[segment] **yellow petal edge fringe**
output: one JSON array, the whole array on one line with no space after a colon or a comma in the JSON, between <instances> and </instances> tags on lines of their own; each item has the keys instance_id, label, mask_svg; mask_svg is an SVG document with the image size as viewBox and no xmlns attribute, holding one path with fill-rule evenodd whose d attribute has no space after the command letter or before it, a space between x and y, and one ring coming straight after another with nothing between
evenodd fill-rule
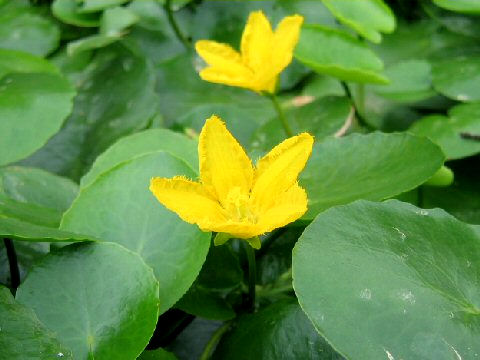
<instances>
[{"instance_id":1,"label":"yellow petal edge fringe","mask_svg":"<svg viewBox=\"0 0 480 360\"><path fill-rule=\"evenodd\" d=\"M169 178L152 178L149 189L163 205L176 213L186 222L198 225L202 230L228 234L232 237L249 239L286 225L301 217L307 211L307 196L305 190L298 185L297 178L311 154L314 138L306 132L287 139L275 147L253 166L245 151L229 131L221 119L214 115L207 120L200 134L198 147L200 175L199 183L180 176Z\"/></svg>"},{"instance_id":2,"label":"yellow petal edge fringe","mask_svg":"<svg viewBox=\"0 0 480 360\"><path fill-rule=\"evenodd\" d=\"M208 40L199 40L195 45L197 52L209 66L200 72L200 77L204 80L211 82L246 88L257 92L266 91L274 94L278 76L292 61L293 51L298 41L301 26L303 22L303 17L299 15L285 17L273 32L269 22L261 10L250 14L241 38L241 54L228 45Z\"/></svg>"}]
</instances>

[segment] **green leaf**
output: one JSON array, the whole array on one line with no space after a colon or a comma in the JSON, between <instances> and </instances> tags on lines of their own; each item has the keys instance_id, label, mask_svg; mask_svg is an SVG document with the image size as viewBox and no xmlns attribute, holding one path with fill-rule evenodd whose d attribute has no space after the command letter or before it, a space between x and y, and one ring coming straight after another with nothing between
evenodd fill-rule
<instances>
[{"instance_id":1,"label":"green leaf","mask_svg":"<svg viewBox=\"0 0 480 360\"><path fill-rule=\"evenodd\" d=\"M443 164L444 158L440 148L427 139L402 133L390 134L376 132L366 135L355 134L335 139L328 139L321 143L315 145L310 159L305 170L300 174L300 183L307 190L309 202L308 209L305 219L313 219L318 213L332 206L351 202L358 199L379 200L394 196L414 188L428 180Z\"/></svg>"},{"instance_id":2,"label":"green leaf","mask_svg":"<svg viewBox=\"0 0 480 360\"><path fill-rule=\"evenodd\" d=\"M285 115L294 133L308 132L315 137L316 141L321 141L328 136L332 136L340 130L348 120L351 109L351 104L347 97L339 97L330 96L321 98L302 106L292 106L285 111ZM285 133L278 118L274 117L259 128L254 134L250 148L253 150L261 150L268 151L285 139Z\"/></svg>"},{"instance_id":3,"label":"green leaf","mask_svg":"<svg viewBox=\"0 0 480 360\"><path fill-rule=\"evenodd\" d=\"M90 60L89 66L74 79L79 89L72 114L67 120L61 131L48 142L46 146L21 163L29 166L40 167L50 171L77 179L88 169L98 155L121 137L145 128L158 109L158 98L154 91L155 79L153 66L142 57L137 56L125 48L119 45L99 50L94 58Z\"/></svg>"},{"instance_id":4,"label":"green leaf","mask_svg":"<svg viewBox=\"0 0 480 360\"><path fill-rule=\"evenodd\" d=\"M480 13L480 3L475 0L432 0L436 5L449 10L469 14L476 14Z\"/></svg>"},{"instance_id":5,"label":"green leaf","mask_svg":"<svg viewBox=\"0 0 480 360\"><path fill-rule=\"evenodd\" d=\"M1 355L3 359L16 359L20 360L41 359L53 359L57 358L68 359L73 359L71 352L62 345L60 343L54 333L43 325L39 320L35 313L29 308L16 302L8 289L0 285L0 329L1 333L0 340Z\"/></svg>"},{"instance_id":6,"label":"green leaf","mask_svg":"<svg viewBox=\"0 0 480 360\"><path fill-rule=\"evenodd\" d=\"M70 242L92 240L97 240L92 235L84 235L67 231L60 230L54 227L36 224L26 220L8 216L0 215L0 236L12 238L19 240L45 242Z\"/></svg>"},{"instance_id":7,"label":"green leaf","mask_svg":"<svg viewBox=\"0 0 480 360\"><path fill-rule=\"evenodd\" d=\"M138 360L175 360L177 359L175 355L174 354L160 348L157 348L159 349L148 351L144 351L138 358Z\"/></svg>"},{"instance_id":8,"label":"green leaf","mask_svg":"<svg viewBox=\"0 0 480 360\"><path fill-rule=\"evenodd\" d=\"M424 100L436 94L432 89L431 68L430 63L424 60L413 60L401 61L389 67L385 70L386 76L391 80L390 84L374 86L374 91L378 94L388 99L403 102L412 102Z\"/></svg>"},{"instance_id":9,"label":"green leaf","mask_svg":"<svg viewBox=\"0 0 480 360\"><path fill-rule=\"evenodd\" d=\"M79 13L80 6L79 2L75 0L55 0L52 5L52 12L55 17L67 24L69 24L84 27L95 27L100 25L100 13Z\"/></svg>"},{"instance_id":10,"label":"green leaf","mask_svg":"<svg viewBox=\"0 0 480 360\"><path fill-rule=\"evenodd\" d=\"M444 187L448 186L452 184L454 180L454 174L451 169L445 166L442 166L431 178L424 183L424 185L433 186Z\"/></svg>"},{"instance_id":11,"label":"green leaf","mask_svg":"<svg viewBox=\"0 0 480 360\"><path fill-rule=\"evenodd\" d=\"M17 262L19 269L20 277L21 283L25 276L36 263L50 251L50 243L40 242L15 241L13 242L17 258ZM5 284L11 284L11 275L9 267L9 262L6 250L3 241L0 241L0 283Z\"/></svg>"},{"instance_id":12,"label":"green leaf","mask_svg":"<svg viewBox=\"0 0 480 360\"><path fill-rule=\"evenodd\" d=\"M0 48L25 51L34 55L45 56L50 53L58 47L60 38L60 33L58 27L51 20L32 12L18 9L7 9L7 11L3 10L0 15Z\"/></svg>"},{"instance_id":13,"label":"green leaf","mask_svg":"<svg viewBox=\"0 0 480 360\"><path fill-rule=\"evenodd\" d=\"M477 103L459 105L451 109L448 117L441 115L432 115L425 117L413 124L409 131L415 134L429 137L429 138L440 146L448 159L457 159L473 155L480 152L480 141L471 138L465 137L465 134L476 135L480 135L480 123L478 120L480 116L480 104Z\"/></svg>"},{"instance_id":14,"label":"green leaf","mask_svg":"<svg viewBox=\"0 0 480 360\"><path fill-rule=\"evenodd\" d=\"M100 33L110 36L115 35L121 35L124 30L138 21L139 17L131 9L123 7L115 7L110 9L105 10L102 16L100 31Z\"/></svg>"},{"instance_id":15,"label":"green leaf","mask_svg":"<svg viewBox=\"0 0 480 360\"><path fill-rule=\"evenodd\" d=\"M72 100L75 93L68 81L62 76L55 74L40 73L32 74L25 74L18 73L5 76L0 79L0 126L0 146L3 150L0 154L0 165L8 164L26 157L45 144L49 138L59 130L64 120L72 109Z\"/></svg>"},{"instance_id":16,"label":"green leaf","mask_svg":"<svg viewBox=\"0 0 480 360\"><path fill-rule=\"evenodd\" d=\"M196 177L195 172L179 159L165 152L157 152L144 155L122 164L101 176L89 186L82 188L79 195L70 209L66 212L62 221L61 229L88 234L104 240L116 242L140 254L153 269L159 281L162 285L160 289L160 307L162 313L173 305L189 288L198 274L207 254L210 243L210 233L202 233L197 226L183 222L178 216L161 205L149 190L150 179L157 176L169 178L178 175L184 175L190 178Z\"/></svg>"},{"instance_id":17,"label":"green leaf","mask_svg":"<svg viewBox=\"0 0 480 360\"><path fill-rule=\"evenodd\" d=\"M345 357L355 359L474 359L480 352L480 305L478 280L480 251L480 238L470 226L457 220L440 209L426 210L394 200L381 203L361 201L331 209L320 215L306 228L293 250L293 271L294 287L301 306L318 331Z\"/></svg>"},{"instance_id":18,"label":"green leaf","mask_svg":"<svg viewBox=\"0 0 480 360\"><path fill-rule=\"evenodd\" d=\"M117 35L103 35L94 35L90 36L74 41L68 43L67 48L67 52L69 56L73 56L77 55L82 52L86 51L105 47L121 39L121 36Z\"/></svg>"},{"instance_id":19,"label":"green leaf","mask_svg":"<svg viewBox=\"0 0 480 360\"><path fill-rule=\"evenodd\" d=\"M31 307L45 325L57 333L59 340L72 349L75 359L134 359L142 352L154 331L158 315L158 284L151 270L138 255L116 244L109 243L70 245L48 255L37 267L33 268L27 278L17 291L17 301Z\"/></svg>"},{"instance_id":20,"label":"green leaf","mask_svg":"<svg viewBox=\"0 0 480 360\"><path fill-rule=\"evenodd\" d=\"M300 39L295 51L295 56L298 60L319 73L330 75L342 80L364 83L371 83L388 84L389 82L385 76L381 74L383 67L382 61L363 43L347 33L318 25L307 25L302 28Z\"/></svg>"},{"instance_id":21,"label":"green leaf","mask_svg":"<svg viewBox=\"0 0 480 360\"><path fill-rule=\"evenodd\" d=\"M190 314L207 319L214 320L224 321L233 319L236 315L231 306L227 302L227 301L217 294L196 284L194 284L189 290L175 305L175 307Z\"/></svg>"},{"instance_id":22,"label":"green leaf","mask_svg":"<svg viewBox=\"0 0 480 360\"><path fill-rule=\"evenodd\" d=\"M186 162L192 169L198 170L197 142L181 134L165 129L150 129L121 138L97 158L88 172L81 178L80 183L82 187L86 187L98 178L99 175L123 162L148 153L159 151L166 151Z\"/></svg>"},{"instance_id":23,"label":"green leaf","mask_svg":"<svg viewBox=\"0 0 480 360\"><path fill-rule=\"evenodd\" d=\"M0 78L9 72L20 73L58 73L58 70L51 62L25 52L12 50L0 49Z\"/></svg>"},{"instance_id":24,"label":"green leaf","mask_svg":"<svg viewBox=\"0 0 480 360\"><path fill-rule=\"evenodd\" d=\"M200 286L204 288L219 290L230 289L237 287L242 282L243 276L243 272L240 266L238 257L232 250L230 246L226 245L227 246L211 246L205 261L199 274L197 280Z\"/></svg>"},{"instance_id":25,"label":"green leaf","mask_svg":"<svg viewBox=\"0 0 480 360\"><path fill-rule=\"evenodd\" d=\"M342 359L318 334L295 300L276 302L254 314L241 316L233 330L223 336L215 351L212 359L227 359L231 360L242 359L263 359L267 360L292 359Z\"/></svg>"},{"instance_id":26,"label":"green leaf","mask_svg":"<svg viewBox=\"0 0 480 360\"><path fill-rule=\"evenodd\" d=\"M192 128L198 131L203 127L205 120L213 114L217 114L226 122L229 129L243 146L248 144L253 133L264 120L272 117L274 113L273 107L269 100L250 91L243 89L216 84L201 80L194 66L194 60L189 53L164 62L158 66L158 76L157 89L162 112L167 123L175 123Z\"/></svg>"},{"instance_id":27,"label":"green leaf","mask_svg":"<svg viewBox=\"0 0 480 360\"><path fill-rule=\"evenodd\" d=\"M432 62L433 85L436 90L446 96L455 100L462 101L476 101L480 100L480 56L478 55L463 55L455 56Z\"/></svg>"},{"instance_id":28,"label":"green leaf","mask_svg":"<svg viewBox=\"0 0 480 360\"><path fill-rule=\"evenodd\" d=\"M62 212L62 213L69 208L73 200L77 196L78 190L78 185L69 179L52 174L40 169L22 167L18 166L4 167L0 169L0 193L3 193L11 199L21 202L33 204Z\"/></svg>"},{"instance_id":29,"label":"green leaf","mask_svg":"<svg viewBox=\"0 0 480 360\"><path fill-rule=\"evenodd\" d=\"M78 10L81 13L87 13L101 11L107 9L111 7L120 5L129 1L130 0L82 0L81 5Z\"/></svg>"},{"instance_id":30,"label":"green leaf","mask_svg":"<svg viewBox=\"0 0 480 360\"><path fill-rule=\"evenodd\" d=\"M323 0L323 2L339 21L355 30L358 34L375 43L379 43L382 39L381 32L386 33L392 33L395 27L395 18L393 13L389 7L381 0L343 1L345 0Z\"/></svg>"}]
</instances>

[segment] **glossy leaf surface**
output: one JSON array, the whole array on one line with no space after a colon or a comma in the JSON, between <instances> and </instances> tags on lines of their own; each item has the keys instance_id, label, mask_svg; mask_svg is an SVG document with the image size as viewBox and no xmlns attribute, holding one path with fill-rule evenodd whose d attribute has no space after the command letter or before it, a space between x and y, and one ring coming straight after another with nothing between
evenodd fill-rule
<instances>
[{"instance_id":1,"label":"glossy leaf surface","mask_svg":"<svg viewBox=\"0 0 480 360\"><path fill-rule=\"evenodd\" d=\"M480 346L478 342L480 319L480 291L478 283L480 244L480 239L470 226L457 220L440 209L426 210L394 200L381 203L360 201L344 206L335 207L318 216L306 229L293 251L293 270L294 288L300 303L318 331L346 358L372 359L474 359L480 352Z\"/></svg>"},{"instance_id":2,"label":"glossy leaf surface","mask_svg":"<svg viewBox=\"0 0 480 360\"><path fill-rule=\"evenodd\" d=\"M142 352L154 330L158 315L158 284L151 268L146 265L138 255L116 244L109 243L71 245L49 255L32 270L17 292L17 301L33 308L41 321L57 334L60 341L71 348L75 359L90 359L94 358L129 359L135 358ZM44 291L47 286L50 291Z\"/></svg>"},{"instance_id":3,"label":"glossy leaf surface","mask_svg":"<svg viewBox=\"0 0 480 360\"><path fill-rule=\"evenodd\" d=\"M116 242L141 255L154 270L157 278L162 285L160 289L160 307L162 313L173 305L188 289L198 274L207 254L210 243L210 234L201 232L196 225L186 223L158 202L149 190L150 179L155 176L168 177L183 175L192 178L196 177L195 172L184 162L166 152L157 152L144 155L122 164L101 176L94 182L81 190L79 196L63 217L61 229L89 234L103 240Z\"/></svg>"}]
</instances>

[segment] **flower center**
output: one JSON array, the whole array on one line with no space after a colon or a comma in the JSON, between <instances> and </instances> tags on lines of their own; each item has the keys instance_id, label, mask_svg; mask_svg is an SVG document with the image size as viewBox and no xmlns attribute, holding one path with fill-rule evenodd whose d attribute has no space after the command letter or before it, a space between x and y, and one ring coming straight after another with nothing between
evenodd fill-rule
<instances>
[{"instance_id":1,"label":"flower center","mask_svg":"<svg viewBox=\"0 0 480 360\"><path fill-rule=\"evenodd\" d=\"M244 193L239 187L233 187L228 193L225 205L226 210L233 220L237 221L255 223L257 222L257 216L252 210L251 202L249 196Z\"/></svg>"}]
</instances>

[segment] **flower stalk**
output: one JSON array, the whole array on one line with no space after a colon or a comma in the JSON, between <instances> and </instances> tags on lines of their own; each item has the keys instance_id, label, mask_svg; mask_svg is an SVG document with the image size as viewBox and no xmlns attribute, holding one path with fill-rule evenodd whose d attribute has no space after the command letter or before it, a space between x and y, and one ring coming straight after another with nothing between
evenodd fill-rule
<instances>
[{"instance_id":1,"label":"flower stalk","mask_svg":"<svg viewBox=\"0 0 480 360\"><path fill-rule=\"evenodd\" d=\"M249 272L248 294L248 298L249 306L248 305L249 312L254 312L255 308L255 304L256 298L255 294L256 278L256 265L255 252L253 247L248 244L245 244L245 249L247 257Z\"/></svg>"},{"instance_id":2,"label":"flower stalk","mask_svg":"<svg viewBox=\"0 0 480 360\"><path fill-rule=\"evenodd\" d=\"M275 94L273 93L263 92L264 95L271 100L275 110L277 114L277 118L279 119L287 137L289 137L293 136L293 132L283 111L281 107Z\"/></svg>"},{"instance_id":3,"label":"flower stalk","mask_svg":"<svg viewBox=\"0 0 480 360\"><path fill-rule=\"evenodd\" d=\"M179 41L184 45L187 50L189 50L191 45L190 43L185 36L184 36L179 27L174 16L172 8L172 0L166 0L165 3L164 7L167 14L168 21L174 32Z\"/></svg>"},{"instance_id":4,"label":"flower stalk","mask_svg":"<svg viewBox=\"0 0 480 360\"><path fill-rule=\"evenodd\" d=\"M20 275L17 257L14 245L12 240L8 238L3 238L9 264L11 290L14 295L16 290L20 284Z\"/></svg>"}]
</instances>

